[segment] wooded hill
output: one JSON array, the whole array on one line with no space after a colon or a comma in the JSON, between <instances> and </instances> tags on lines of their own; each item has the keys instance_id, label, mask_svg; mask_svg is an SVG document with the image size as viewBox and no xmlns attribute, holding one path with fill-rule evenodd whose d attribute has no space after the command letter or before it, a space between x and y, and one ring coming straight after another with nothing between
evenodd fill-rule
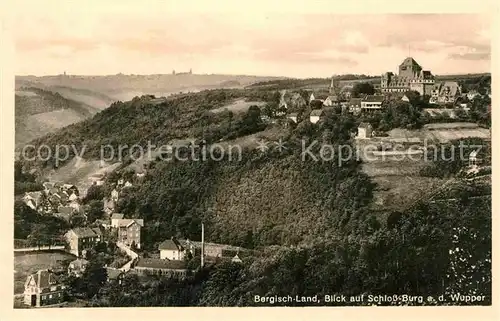
<instances>
[{"instance_id":1,"label":"wooded hill","mask_svg":"<svg viewBox=\"0 0 500 321\"><path fill-rule=\"evenodd\" d=\"M15 124L16 146L19 146L32 140L70 124L89 118L97 112L97 109L85 104L65 98L59 94L47 90L31 87L22 87L16 92L15 99Z\"/></svg>"},{"instance_id":2,"label":"wooded hill","mask_svg":"<svg viewBox=\"0 0 500 321\"><path fill-rule=\"evenodd\" d=\"M356 121L350 116L333 112L326 120L314 125L306 121L283 129L283 139L287 147L286 151L244 149L241 161L229 160L183 161L169 162L158 160L151 163L144 178L133 182L133 186L121 194L117 210L129 217L144 218L143 242L145 250L156 250L158 243L173 235L199 241L201 221L206 225L206 240L261 250L262 255L246 258L243 265L225 264L209 268L188 281L162 280L142 284L132 275L122 288L107 286L91 304L96 306L241 305L257 305L252 299L254 295L379 294L439 295L445 293L466 293L472 288L491 299L491 196L469 199L465 196L476 189L484 191L483 187L468 184L466 193L455 200L429 204L424 200L409 209L398 212L376 213L370 210L374 186L354 158L343 163L300 159L301 139L316 140L336 146L350 143L350 134L356 130ZM239 137L262 131L268 126L261 121L259 108L251 108L240 114L228 112L213 113L209 111L241 98L277 105L279 97L276 92L264 90L214 90L193 94L172 96L162 103L144 95L126 103L118 102L89 119L37 140L34 144L70 144L87 146L86 158L98 158L101 144L130 145L165 144L176 138L204 138L207 144ZM118 178L129 175L126 159L123 170L113 173L104 187L107 195ZM460 247L460 257L448 251ZM467 258L467 266L460 264L462 255ZM478 269L473 271L467 268L474 265ZM39 166L51 166L50 161Z\"/></svg>"}]
</instances>

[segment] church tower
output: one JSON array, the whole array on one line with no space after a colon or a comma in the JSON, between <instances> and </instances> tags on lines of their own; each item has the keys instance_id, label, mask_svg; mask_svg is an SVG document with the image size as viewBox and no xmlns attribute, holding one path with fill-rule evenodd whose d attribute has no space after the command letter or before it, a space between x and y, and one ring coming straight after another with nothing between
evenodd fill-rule
<instances>
[{"instance_id":1,"label":"church tower","mask_svg":"<svg viewBox=\"0 0 500 321\"><path fill-rule=\"evenodd\" d=\"M332 95L336 95L336 90L334 82L334 78L332 76L331 81L329 88L329 94Z\"/></svg>"}]
</instances>

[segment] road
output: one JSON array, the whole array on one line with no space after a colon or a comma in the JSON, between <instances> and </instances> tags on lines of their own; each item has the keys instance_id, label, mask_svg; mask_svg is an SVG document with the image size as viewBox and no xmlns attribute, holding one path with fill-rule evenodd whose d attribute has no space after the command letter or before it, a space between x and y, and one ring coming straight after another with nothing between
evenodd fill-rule
<instances>
[{"instance_id":1,"label":"road","mask_svg":"<svg viewBox=\"0 0 500 321\"><path fill-rule=\"evenodd\" d=\"M121 242L117 242L116 244L118 248L119 248L125 252L131 259L130 261L120 268L120 270L124 272L128 272L131 268L131 266L133 262L138 256L138 254L131 250L130 247L126 246L125 244Z\"/></svg>"}]
</instances>

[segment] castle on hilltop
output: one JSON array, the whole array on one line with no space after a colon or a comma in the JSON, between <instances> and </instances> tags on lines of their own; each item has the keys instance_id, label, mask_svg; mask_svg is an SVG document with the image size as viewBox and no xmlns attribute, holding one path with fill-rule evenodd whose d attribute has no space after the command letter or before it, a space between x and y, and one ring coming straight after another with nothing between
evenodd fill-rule
<instances>
[{"instance_id":1,"label":"castle on hilltop","mask_svg":"<svg viewBox=\"0 0 500 321\"><path fill-rule=\"evenodd\" d=\"M399 66L399 74L397 75L391 72L384 73L381 78L381 91L386 93L395 92L417 91L422 95L431 95L435 83L435 79L431 72L422 68L412 57L407 57Z\"/></svg>"}]
</instances>

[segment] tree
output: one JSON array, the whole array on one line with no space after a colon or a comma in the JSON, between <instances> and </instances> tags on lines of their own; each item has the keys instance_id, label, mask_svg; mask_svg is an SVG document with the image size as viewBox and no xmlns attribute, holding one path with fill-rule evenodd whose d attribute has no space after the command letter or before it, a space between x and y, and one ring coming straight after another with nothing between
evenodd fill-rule
<instances>
[{"instance_id":1,"label":"tree","mask_svg":"<svg viewBox=\"0 0 500 321\"><path fill-rule=\"evenodd\" d=\"M34 225L28 237L28 240L30 244L36 246L40 246L49 245L51 242L51 236L47 233L46 226L42 224L37 224L35 225Z\"/></svg>"},{"instance_id":2,"label":"tree","mask_svg":"<svg viewBox=\"0 0 500 321\"><path fill-rule=\"evenodd\" d=\"M95 199L90 201L89 202L86 207L87 207L86 214L87 212L87 219L89 223L93 223L95 220L103 218L104 214L103 207L103 203L101 200Z\"/></svg>"},{"instance_id":3,"label":"tree","mask_svg":"<svg viewBox=\"0 0 500 321\"><path fill-rule=\"evenodd\" d=\"M320 100L315 100L311 101L310 105L311 109L321 109L323 105L323 102Z\"/></svg>"},{"instance_id":4,"label":"tree","mask_svg":"<svg viewBox=\"0 0 500 321\"><path fill-rule=\"evenodd\" d=\"M363 82L359 82L354 85L352 92L352 95L356 98L362 97L364 95L372 95L376 92L374 87L371 83Z\"/></svg>"},{"instance_id":5,"label":"tree","mask_svg":"<svg viewBox=\"0 0 500 321\"><path fill-rule=\"evenodd\" d=\"M105 196L104 186L99 186L95 184L93 185L92 185L88 188L87 193L84 199L83 200L84 203L87 203L94 200L102 200Z\"/></svg>"},{"instance_id":6,"label":"tree","mask_svg":"<svg viewBox=\"0 0 500 321\"><path fill-rule=\"evenodd\" d=\"M84 285L82 289L88 299L94 297L104 285L107 281L107 271L104 267L101 262L93 258L89 262L82 276L82 280Z\"/></svg>"}]
</instances>

